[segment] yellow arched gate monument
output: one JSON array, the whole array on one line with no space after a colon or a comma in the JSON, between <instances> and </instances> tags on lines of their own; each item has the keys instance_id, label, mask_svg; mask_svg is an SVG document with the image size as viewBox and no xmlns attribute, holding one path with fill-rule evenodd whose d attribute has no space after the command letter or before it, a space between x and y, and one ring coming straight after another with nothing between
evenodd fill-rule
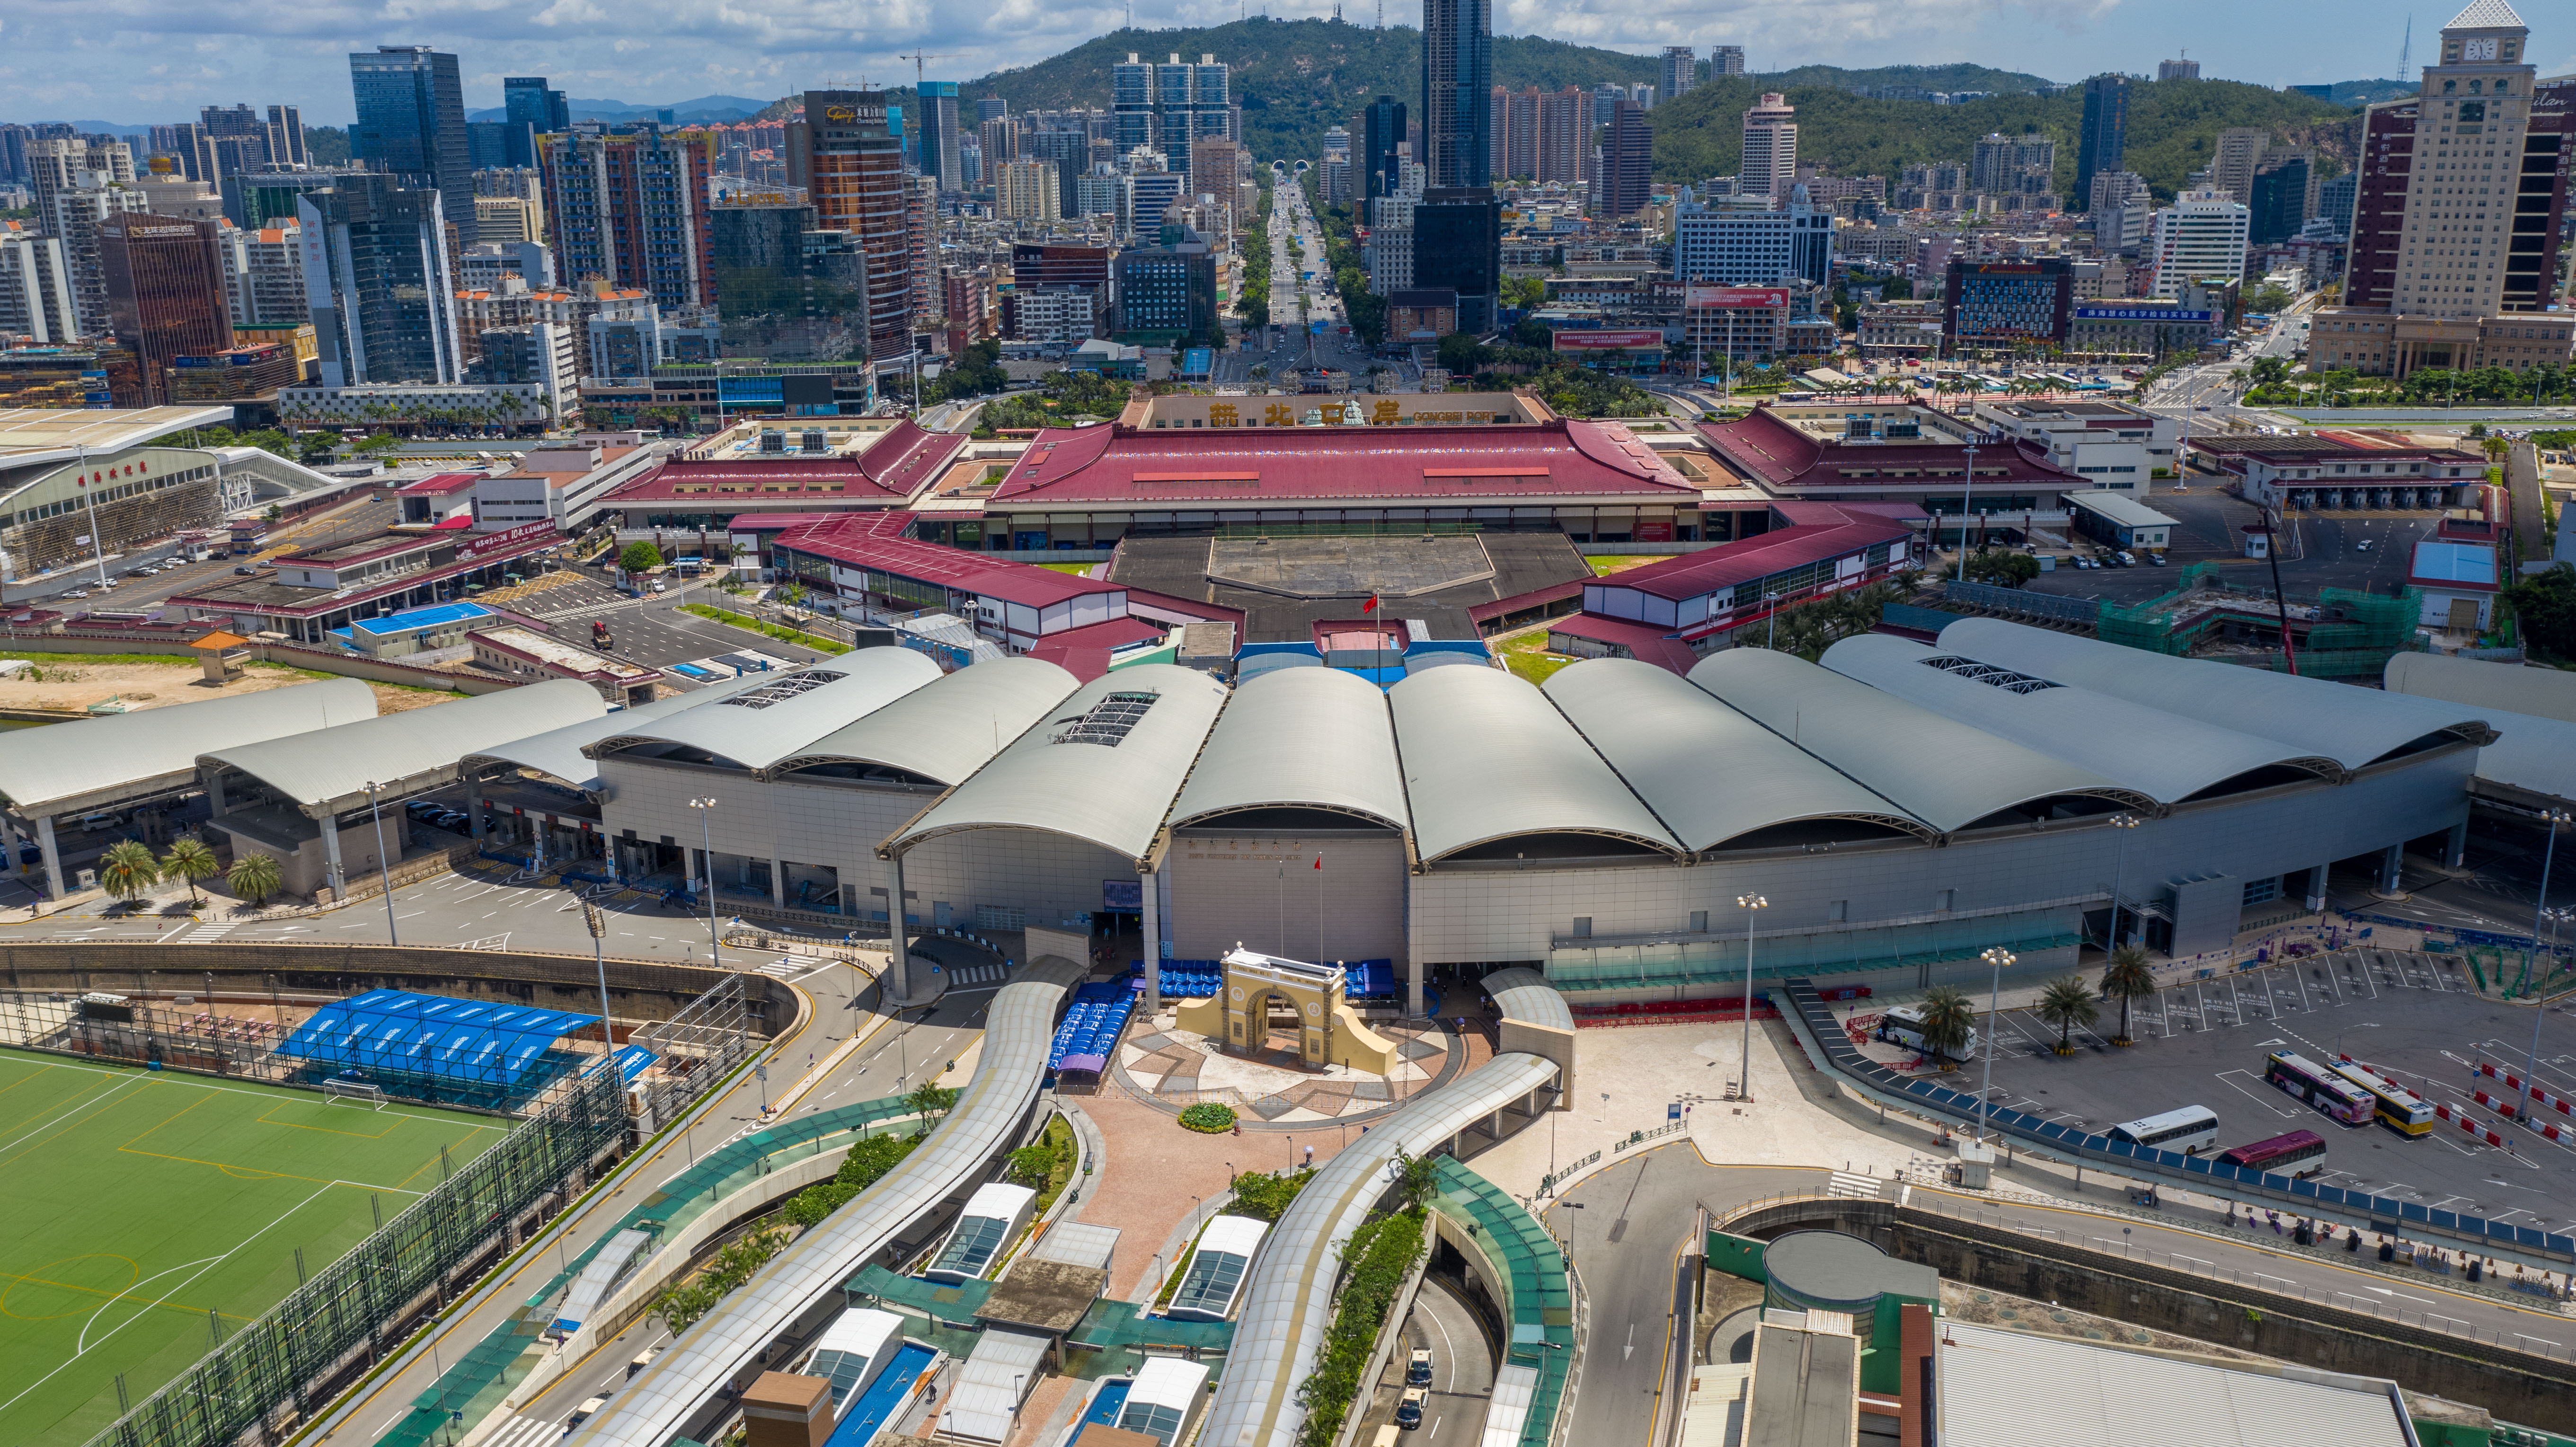
<instances>
[{"instance_id":1,"label":"yellow arched gate monument","mask_svg":"<svg viewBox=\"0 0 2576 1447\"><path fill-rule=\"evenodd\" d=\"M1269 1032L1269 1001L1277 997L1297 1015L1300 1060L1310 1067L1338 1065L1383 1077L1392 1074L1400 1059L1397 1044L1369 1029L1347 1003L1342 967L1307 963L1246 950L1239 945L1222 958L1222 984L1218 996L1179 1004L1177 1026L1218 1041L1230 1050L1251 1054L1262 1049Z\"/></svg>"}]
</instances>

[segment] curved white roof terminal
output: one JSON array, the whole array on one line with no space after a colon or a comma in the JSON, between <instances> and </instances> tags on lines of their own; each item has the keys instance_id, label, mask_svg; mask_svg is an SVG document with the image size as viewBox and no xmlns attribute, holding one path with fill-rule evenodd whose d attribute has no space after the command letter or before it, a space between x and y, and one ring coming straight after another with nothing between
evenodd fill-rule
<instances>
[{"instance_id":1,"label":"curved white roof terminal","mask_svg":"<svg viewBox=\"0 0 2576 1447\"><path fill-rule=\"evenodd\" d=\"M797 752L762 769L761 777L773 780L798 770L833 765L894 769L951 787L971 776L1080 685L1074 674L1051 662L1026 656L987 660L957 670L799 748Z\"/></svg>"},{"instance_id":2,"label":"curved white roof terminal","mask_svg":"<svg viewBox=\"0 0 2576 1447\"><path fill-rule=\"evenodd\" d=\"M1599 836L1675 854L1685 852L1669 830L1540 691L1508 672L1487 668L1453 667L1426 670L1392 686L1389 695L1419 855L1425 863L1517 836L1571 834Z\"/></svg>"},{"instance_id":3,"label":"curved white roof terminal","mask_svg":"<svg viewBox=\"0 0 2576 1447\"><path fill-rule=\"evenodd\" d=\"M938 665L921 652L899 647L877 647L821 659L800 668L762 675L758 685L708 705L641 722L639 727L608 736L584 749L594 760L622 750L667 745L697 750L757 772L773 765L817 740L942 677Z\"/></svg>"},{"instance_id":4,"label":"curved white roof terminal","mask_svg":"<svg viewBox=\"0 0 2576 1447\"><path fill-rule=\"evenodd\" d=\"M1410 822L1387 697L1382 689L1341 668L1277 670L1241 682L1213 730L1171 816L1175 828L1238 810L1269 807L1317 808L1404 830Z\"/></svg>"}]
</instances>

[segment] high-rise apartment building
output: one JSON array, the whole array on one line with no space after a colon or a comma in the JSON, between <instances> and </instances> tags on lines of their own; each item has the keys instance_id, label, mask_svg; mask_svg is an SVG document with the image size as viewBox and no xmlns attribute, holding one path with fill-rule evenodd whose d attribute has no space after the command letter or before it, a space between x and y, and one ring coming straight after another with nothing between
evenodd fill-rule
<instances>
[{"instance_id":1,"label":"high-rise apartment building","mask_svg":"<svg viewBox=\"0 0 2576 1447\"><path fill-rule=\"evenodd\" d=\"M144 193L136 187L130 147L122 143L99 143L82 139L48 139L31 142L26 150L33 175L33 196L39 229L61 242L82 337L101 337L110 331L110 319L99 250L99 227L109 216L144 211L149 207Z\"/></svg>"},{"instance_id":2,"label":"high-rise apartment building","mask_svg":"<svg viewBox=\"0 0 2576 1447\"><path fill-rule=\"evenodd\" d=\"M1533 85L1515 93L1495 86L1489 96L1491 135L1489 139L1489 165L1496 179L1532 180L1537 179L1542 92Z\"/></svg>"},{"instance_id":3,"label":"high-rise apartment building","mask_svg":"<svg viewBox=\"0 0 2576 1447\"><path fill-rule=\"evenodd\" d=\"M2185 80L2201 80L2201 63L2185 58L2159 61L2157 77L2158 81Z\"/></svg>"},{"instance_id":4,"label":"high-rise apartment building","mask_svg":"<svg viewBox=\"0 0 2576 1447\"><path fill-rule=\"evenodd\" d=\"M2269 132L2260 128L2229 128L2219 132L2209 169L2210 184L2237 201L2251 203L2252 176L2263 159L2270 140Z\"/></svg>"},{"instance_id":5,"label":"high-rise apartment building","mask_svg":"<svg viewBox=\"0 0 2576 1447\"><path fill-rule=\"evenodd\" d=\"M889 116L885 93L878 91L806 91L804 116L788 125L789 182L805 190L820 229L846 232L857 237L865 253L870 355L879 362L904 358L911 352L912 261L903 139Z\"/></svg>"},{"instance_id":6,"label":"high-rise apartment building","mask_svg":"<svg viewBox=\"0 0 2576 1447\"><path fill-rule=\"evenodd\" d=\"M1495 325L1495 306L1501 275L1500 250L1500 206L1491 187L1453 188L1428 188L1413 209L1414 254L1411 281L1415 288L1449 289L1458 293L1458 330L1483 333Z\"/></svg>"},{"instance_id":7,"label":"high-rise apartment building","mask_svg":"<svg viewBox=\"0 0 2576 1447\"><path fill-rule=\"evenodd\" d=\"M1739 194L1771 196L1775 202L1785 199L1796 177L1797 129L1794 110L1780 93L1765 93L1757 104L1744 112Z\"/></svg>"},{"instance_id":8,"label":"high-rise apartment building","mask_svg":"<svg viewBox=\"0 0 2576 1447\"><path fill-rule=\"evenodd\" d=\"M996 172L996 213L1003 220L1051 222L1060 218L1060 191L1055 163L1041 160L1004 161Z\"/></svg>"},{"instance_id":9,"label":"high-rise apartment building","mask_svg":"<svg viewBox=\"0 0 2576 1447\"><path fill-rule=\"evenodd\" d=\"M1651 135L1643 111L1632 102L1622 102L1603 134L1601 175L1596 190L1599 216L1606 218L1625 218L1645 208L1650 197L1652 168Z\"/></svg>"},{"instance_id":10,"label":"high-rise apartment building","mask_svg":"<svg viewBox=\"0 0 2576 1447\"><path fill-rule=\"evenodd\" d=\"M296 327L311 322L303 276L301 227L291 219L275 226L251 230L238 227L225 227L217 239L232 322L237 327Z\"/></svg>"},{"instance_id":11,"label":"high-rise apartment building","mask_svg":"<svg viewBox=\"0 0 2576 1447\"><path fill-rule=\"evenodd\" d=\"M996 96L985 96L974 99L974 117L978 125L1010 117L1008 98Z\"/></svg>"},{"instance_id":12,"label":"high-rise apartment building","mask_svg":"<svg viewBox=\"0 0 2576 1447\"><path fill-rule=\"evenodd\" d=\"M1590 120L1592 96L1574 86L1543 96L1539 109L1537 178L1540 182L1578 185L1590 178L1592 124Z\"/></svg>"},{"instance_id":13,"label":"high-rise apartment building","mask_svg":"<svg viewBox=\"0 0 2576 1447\"><path fill-rule=\"evenodd\" d=\"M349 133L352 157L372 171L395 177L403 189L431 188L454 200L447 217L467 245L478 239L470 206L472 166L456 57L424 46L379 46L376 52L350 54L356 121Z\"/></svg>"},{"instance_id":14,"label":"high-rise apartment building","mask_svg":"<svg viewBox=\"0 0 2576 1447\"><path fill-rule=\"evenodd\" d=\"M1124 157L1141 145L1163 152L1178 171L1187 172L1191 144L1201 137L1218 136L1239 139L1230 87L1230 67L1206 53L1195 63L1184 62L1176 52L1164 63L1148 63L1132 52L1124 62L1112 64L1110 134L1115 156Z\"/></svg>"},{"instance_id":15,"label":"high-rise apartment building","mask_svg":"<svg viewBox=\"0 0 2576 1447\"><path fill-rule=\"evenodd\" d=\"M261 112L244 103L229 107L204 106L196 125L158 128L187 133L173 138L181 143L174 149L186 178L214 186L222 177L270 169L299 167L310 163L298 107L273 104Z\"/></svg>"},{"instance_id":16,"label":"high-rise apartment building","mask_svg":"<svg viewBox=\"0 0 2576 1447\"><path fill-rule=\"evenodd\" d=\"M1003 163L1019 159L1021 132L1015 121L1004 116L981 121L977 125L978 144L986 177L993 177Z\"/></svg>"},{"instance_id":17,"label":"high-rise apartment building","mask_svg":"<svg viewBox=\"0 0 2576 1447\"><path fill-rule=\"evenodd\" d=\"M2149 230L2152 207L2151 190L2143 178L2129 171L2108 171L2095 174L2088 196L2088 213L2094 227L2097 248L2106 253L2138 253L2143 247Z\"/></svg>"},{"instance_id":18,"label":"high-rise apartment building","mask_svg":"<svg viewBox=\"0 0 2576 1447\"><path fill-rule=\"evenodd\" d=\"M1992 132L1976 144L1970 166L1969 187L1977 193L1997 195L2015 191L2034 167L2044 173L2054 167L2055 142L2034 131L2012 136Z\"/></svg>"},{"instance_id":19,"label":"high-rise apartment building","mask_svg":"<svg viewBox=\"0 0 2576 1447\"><path fill-rule=\"evenodd\" d=\"M1078 179L1089 169L1089 138L1085 129L1043 126L1023 137L1023 158L1049 163L1058 188L1055 213L1062 219L1082 215L1075 192Z\"/></svg>"},{"instance_id":20,"label":"high-rise apartment building","mask_svg":"<svg viewBox=\"0 0 2576 1447\"><path fill-rule=\"evenodd\" d=\"M1697 60L1694 48L1685 44L1666 47L1661 59L1661 91L1666 98L1677 98L1694 87L1697 76Z\"/></svg>"},{"instance_id":21,"label":"high-rise apartment building","mask_svg":"<svg viewBox=\"0 0 2576 1447\"><path fill-rule=\"evenodd\" d=\"M2156 212L2142 257L2151 274L2149 296L2170 301L2189 283L2211 280L2241 280L2250 238L2250 208L2213 187L2206 186L2177 196L2173 205Z\"/></svg>"},{"instance_id":22,"label":"high-rise apartment building","mask_svg":"<svg viewBox=\"0 0 2576 1447\"><path fill-rule=\"evenodd\" d=\"M1354 161L1364 182L1362 193L1367 199L1387 196L1400 182L1399 162L1407 135L1407 112L1404 104L1391 95L1379 95L1363 111L1363 129L1356 138L1360 150Z\"/></svg>"},{"instance_id":23,"label":"high-rise apartment building","mask_svg":"<svg viewBox=\"0 0 2576 1447\"><path fill-rule=\"evenodd\" d=\"M2250 213L2249 241L2258 247L2296 238L2307 220L2311 167L2305 151L2272 151L2251 177L2246 198Z\"/></svg>"},{"instance_id":24,"label":"high-rise apartment building","mask_svg":"<svg viewBox=\"0 0 2576 1447\"><path fill-rule=\"evenodd\" d=\"M926 175L905 178L905 225L910 267L909 276L910 324L916 331L926 328L938 314L937 255L940 182Z\"/></svg>"},{"instance_id":25,"label":"high-rise apartment building","mask_svg":"<svg viewBox=\"0 0 2576 1447\"><path fill-rule=\"evenodd\" d=\"M2317 202L2312 219L2323 219L2330 223L2337 234L2347 236L2351 233L2359 179L2358 172L2348 171L2316 184Z\"/></svg>"},{"instance_id":26,"label":"high-rise apartment building","mask_svg":"<svg viewBox=\"0 0 2576 1447\"><path fill-rule=\"evenodd\" d=\"M146 405L165 405L170 399L169 370L177 357L209 355L229 350L235 342L218 238L222 223L127 212L106 218L99 227L101 261L113 335L138 358Z\"/></svg>"},{"instance_id":27,"label":"high-rise apartment building","mask_svg":"<svg viewBox=\"0 0 2576 1447\"><path fill-rule=\"evenodd\" d=\"M1808 205L1802 191L1793 191L1786 207L1766 210L1713 209L1690 203L1677 208L1673 254L1677 280L1729 286L1769 286L1799 280L1821 283L1829 279L1832 266L1836 218L1832 212Z\"/></svg>"},{"instance_id":28,"label":"high-rise apartment building","mask_svg":"<svg viewBox=\"0 0 2576 1447\"><path fill-rule=\"evenodd\" d=\"M596 280L618 290L642 290L664 309L705 305L713 300L709 186L717 153L717 137L699 129L667 133L653 123L607 128L586 122L569 133L547 135L540 140L540 163L550 215L546 229L562 281L576 288Z\"/></svg>"},{"instance_id":29,"label":"high-rise apartment building","mask_svg":"<svg viewBox=\"0 0 2576 1447\"><path fill-rule=\"evenodd\" d=\"M1709 54L1712 79L1747 74L1744 48L1737 45L1713 45Z\"/></svg>"},{"instance_id":30,"label":"high-rise apartment building","mask_svg":"<svg viewBox=\"0 0 2576 1447\"><path fill-rule=\"evenodd\" d=\"M1422 122L1426 165L1434 189L1489 187L1493 176L1490 153L1492 65L1492 0L1425 0Z\"/></svg>"},{"instance_id":31,"label":"high-rise apartment building","mask_svg":"<svg viewBox=\"0 0 2576 1447\"><path fill-rule=\"evenodd\" d=\"M486 243L542 242L546 233L543 214L534 203L517 197L476 195L472 200L478 224L478 233Z\"/></svg>"},{"instance_id":32,"label":"high-rise apartment building","mask_svg":"<svg viewBox=\"0 0 2576 1447\"><path fill-rule=\"evenodd\" d=\"M2128 78L2118 74L2102 74L2085 80L2074 198L2080 201L2090 201L2093 177L2100 172L2116 172L2124 169L2125 132L2128 97Z\"/></svg>"},{"instance_id":33,"label":"high-rise apartment building","mask_svg":"<svg viewBox=\"0 0 2576 1447\"><path fill-rule=\"evenodd\" d=\"M396 177L370 174L344 177L333 187L306 191L298 196L308 317L315 327L321 385L333 387L392 382L457 383L461 368L448 247L448 228L437 189L402 187Z\"/></svg>"},{"instance_id":34,"label":"high-rise apartment building","mask_svg":"<svg viewBox=\"0 0 2576 1447\"><path fill-rule=\"evenodd\" d=\"M913 164L921 175L933 178L941 191L966 190L960 153L959 90L956 82L921 82L913 103L904 109L903 119L907 136L914 149Z\"/></svg>"},{"instance_id":35,"label":"high-rise apartment building","mask_svg":"<svg viewBox=\"0 0 2576 1447\"><path fill-rule=\"evenodd\" d=\"M59 238L16 231L0 231L0 333L28 337L38 346L55 346L79 340L83 335L64 246Z\"/></svg>"}]
</instances>

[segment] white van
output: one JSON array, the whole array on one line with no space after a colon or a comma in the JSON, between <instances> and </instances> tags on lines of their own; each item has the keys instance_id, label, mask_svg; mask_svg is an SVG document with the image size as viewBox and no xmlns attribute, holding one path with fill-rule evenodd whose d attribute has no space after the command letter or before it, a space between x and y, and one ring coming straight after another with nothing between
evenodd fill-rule
<instances>
[{"instance_id":1,"label":"white van","mask_svg":"<svg viewBox=\"0 0 2576 1447\"><path fill-rule=\"evenodd\" d=\"M1885 1012L1875 1032L1875 1038L1928 1054L1928 1047L1921 1030L1922 1013L1919 1007L1908 1005L1897 1005ZM1948 1057L1960 1061L1974 1059L1979 1046L1979 1034L1972 1025L1965 1042Z\"/></svg>"},{"instance_id":2,"label":"white van","mask_svg":"<svg viewBox=\"0 0 2576 1447\"><path fill-rule=\"evenodd\" d=\"M563 1424L567 1431L577 1427L601 1410L605 1404L605 1396L596 1396L583 1401Z\"/></svg>"}]
</instances>

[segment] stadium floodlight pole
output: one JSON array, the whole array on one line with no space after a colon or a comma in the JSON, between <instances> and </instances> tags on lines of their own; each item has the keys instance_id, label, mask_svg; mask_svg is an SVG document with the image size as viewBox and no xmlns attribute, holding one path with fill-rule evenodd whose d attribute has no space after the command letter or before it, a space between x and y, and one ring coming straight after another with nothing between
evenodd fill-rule
<instances>
[{"instance_id":1,"label":"stadium floodlight pole","mask_svg":"<svg viewBox=\"0 0 2576 1447\"><path fill-rule=\"evenodd\" d=\"M2561 825L2576 817L2567 810L2550 809L2543 812L2543 818L2550 830L2536 907L2532 953L2535 963L2539 948L2540 923L2546 916L2546 893L2554 857L2555 842ZM2532 1128L2532 1114L2528 1108L2531 1092L2537 1089L2536 1060L2542 1022L2546 1014L2544 989L2540 1002L2535 1006L2533 1039L2527 1062L2524 1095L2517 1103L2516 1117L2528 1128Z\"/></svg>"},{"instance_id":2,"label":"stadium floodlight pole","mask_svg":"<svg viewBox=\"0 0 2576 1447\"><path fill-rule=\"evenodd\" d=\"M688 800L689 807L700 812L702 824L702 843L701 860L706 891L711 945L711 961L715 968L721 969L720 940L717 927L715 891L712 868L710 815L718 801L710 798Z\"/></svg>"},{"instance_id":3,"label":"stadium floodlight pole","mask_svg":"<svg viewBox=\"0 0 2576 1447\"><path fill-rule=\"evenodd\" d=\"M1993 979L1990 988L1990 1009L1987 1038L1985 1045L1977 1141L1983 1144L1991 1114L1991 1071L1995 1045L1996 1022L1999 1018L1999 995L2001 971L2017 962L2017 956L2000 946L1983 951L1981 958L1993 967Z\"/></svg>"},{"instance_id":4,"label":"stadium floodlight pole","mask_svg":"<svg viewBox=\"0 0 2576 1447\"><path fill-rule=\"evenodd\" d=\"M1754 929L1759 910L1767 906L1767 899L1757 893L1738 896L1736 903L1747 911L1747 951L1743 1005L1744 1014L1742 1038L1743 1059L1739 1081L1739 1101L1750 1103L1752 1099L1750 1084L1750 1029L1753 991Z\"/></svg>"},{"instance_id":5,"label":"stadium floodlight pole","mask_svg":"<svg viewBox=\"0 0 2576 1447\"><path fill-rule=\"evenodd\" d=\"M388 920L389 943L398 946L399 942L389 874L389 865L386 857L376 782L369 780L364 785L369 797L382 884Z\"/></svg>"},{"instance_id":6,"label":"stadium floodlight pole","mask_svg":"<svg viewBox=\"0 0 2576 1447\"><path fill-rule=\"evenodd\" d=\"M2136 828L2140 822L2134 815L2123 812L2105 821L2120 832L2118 850L2115 861L2115 884L2111 902L2112 912L2108 937L2108 949L2114 952L2119 948L2118 925L2124 879L2126 831Z\"/></svg>"}]
</instances>

